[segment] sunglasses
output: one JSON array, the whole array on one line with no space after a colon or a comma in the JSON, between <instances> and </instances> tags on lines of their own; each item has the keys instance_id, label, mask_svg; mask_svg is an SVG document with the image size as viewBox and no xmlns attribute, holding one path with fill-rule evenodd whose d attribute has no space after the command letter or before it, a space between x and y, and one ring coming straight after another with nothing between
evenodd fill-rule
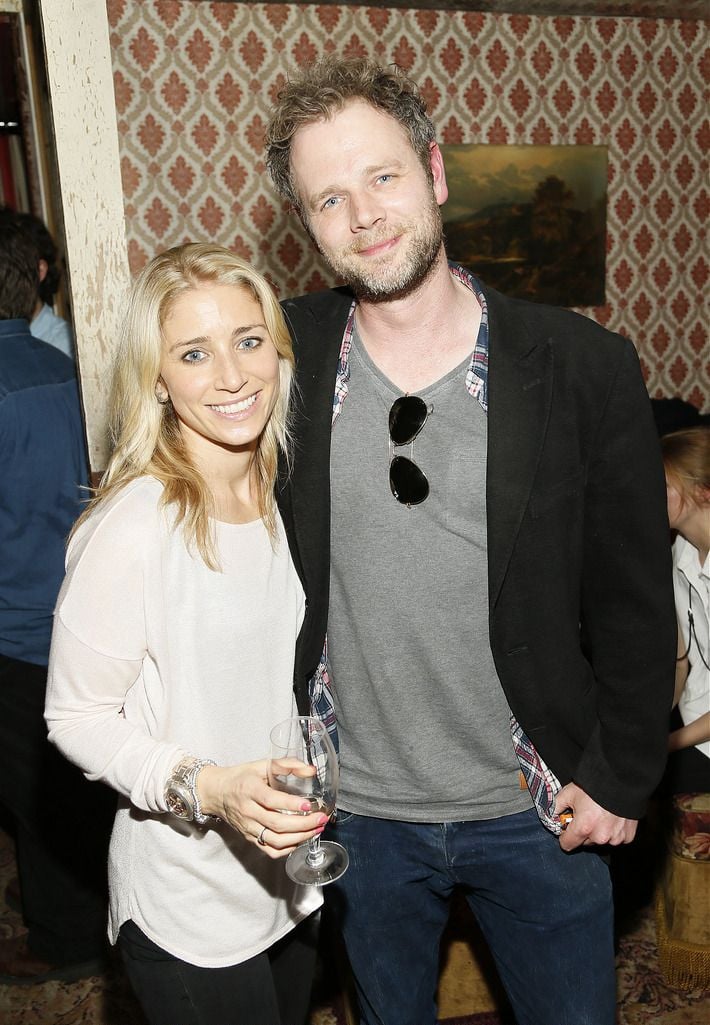
<instances>
[{"instance_id":1,"label":"sunglasses","mask_svg":"<svg viewBox=\"0 0 710 1025\"><path fill-rule=\"evenodd\" d=\"M389 431L391 447L412 444L424 426L431 410L419 396L405 395L394 401L389 413ZM409 506L421 504L429 495L429 484L426 476L413 460L402 456L393 455L390 462L389 473L390 488L395 499L402 504Z\"/></svg>"}]
</instances>

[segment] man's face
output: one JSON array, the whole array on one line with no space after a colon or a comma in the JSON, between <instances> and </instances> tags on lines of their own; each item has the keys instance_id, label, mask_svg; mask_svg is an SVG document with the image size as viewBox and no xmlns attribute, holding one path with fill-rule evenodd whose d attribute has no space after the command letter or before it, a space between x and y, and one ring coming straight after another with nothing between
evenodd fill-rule
<instances>
[{"instance_id":1,"label":"man's face","mask_svg":"<svg viewBox=\"0 0 710 1025\"><path fill-rule=\"evenodd\" d=\"M430 160L433 179L428 176L401 125L389 115L360 100L352 100L328 120L318 121L298 129L291 145L291 172L301 202L304 222L314 242L335 273L350 284L361 299L373 302L400 298L410 293L426 278L442 248L442 227L439 206L448 196L439 147L432 145Z\"/></svg>"}]
</instances>

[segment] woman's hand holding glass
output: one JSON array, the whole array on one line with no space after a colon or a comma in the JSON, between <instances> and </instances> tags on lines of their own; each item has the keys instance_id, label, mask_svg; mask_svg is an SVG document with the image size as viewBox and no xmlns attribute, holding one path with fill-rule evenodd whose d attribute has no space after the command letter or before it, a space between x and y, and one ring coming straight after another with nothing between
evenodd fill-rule
<instances>
[{"instance_id":1,"label":"woman's hand holding glass","mask_svg":"<svg viewBox=\"0 0 710 1025\"><path fill-rule=\"evenodd\" d=\"M328 816L318 809L312 809L312 802L304 797L272 788L267 781L268 760L259 761L226 767L206 765L197 776L197 790L203 814L218 817L243 834L250 842L260 845L265 854L273 858L279 858L290 854L295 848L320 834L328 820ZM294 779L314 775L314 768L296 759L289 759L287 768Z\"/></svg>"},{"instance_id":2,"label":"woman's hand holding glass","mask_svg":"<svg viewBox=\"0 0 710 1025\"><path fill-rule=\"evenodd\" d=\"M305 809L317 809L329 816L335 811L339 774L338 759L324 724L316 718L303 716L289 718L276 725L271 732L271 757L268 767L268 779L272 787L300 798L304 809L296 814L306 814ZM333 841L321 842L319 830L308 841L290 854L286 863L286 871L290 878L297 883L323 886L338 879L348 868L348 854L341 845Z\"/></svg>"}]
</instances>

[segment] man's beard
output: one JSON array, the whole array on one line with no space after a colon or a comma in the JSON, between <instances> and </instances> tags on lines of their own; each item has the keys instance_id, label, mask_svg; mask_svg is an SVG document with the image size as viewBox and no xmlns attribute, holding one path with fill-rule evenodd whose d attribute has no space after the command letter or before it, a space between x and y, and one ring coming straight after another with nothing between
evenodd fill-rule
<instances>
[{"instance_id":1,"label":"man's beard","mask_svg":"<svg viewBox=\"0 0 710 1025\"><path fill-rule=\"evenodd\" d=\"M425 281L436 261L443 243L443 231L439 207L433 198L422 219L392 228L387 228L382 232L362 239L345 251L336 254L320 251L332 270L350 286L359 300L374 303L398 300L411 294ZM402 230L405 236L400 244L407 248L404 257L396 266L388 267L388 254L383 254L382 260L373 259L370 267L363 267L357 256L359 250L366 249L392 237Z\"/></svg>"}]
</instances>

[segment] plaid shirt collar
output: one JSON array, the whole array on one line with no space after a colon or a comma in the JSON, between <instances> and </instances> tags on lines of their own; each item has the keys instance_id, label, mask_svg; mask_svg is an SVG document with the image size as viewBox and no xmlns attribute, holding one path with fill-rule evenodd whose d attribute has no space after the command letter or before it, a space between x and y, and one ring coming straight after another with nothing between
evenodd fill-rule
<instances>
[{"instance_id":1,"label":"plaid shirt collar","mask_svg":"<svg viewBox=\"0 0 710 1025\"><path fill-rule=\"evenodd\" d=\"M484 411L488 413L488 359L489 341L488 312L487 305L481 284L476 277L460 265L449 262L449 268L452 275L473 291L481 309L481 320L471 359L466 373L465 386L471 396L477 399ZM333 404L332 421L333 425L341 411L348 393L349 371L349 361L354 331L357 303L355 299L350 308L339 355Z\"/></svg>"}]
</instances>

